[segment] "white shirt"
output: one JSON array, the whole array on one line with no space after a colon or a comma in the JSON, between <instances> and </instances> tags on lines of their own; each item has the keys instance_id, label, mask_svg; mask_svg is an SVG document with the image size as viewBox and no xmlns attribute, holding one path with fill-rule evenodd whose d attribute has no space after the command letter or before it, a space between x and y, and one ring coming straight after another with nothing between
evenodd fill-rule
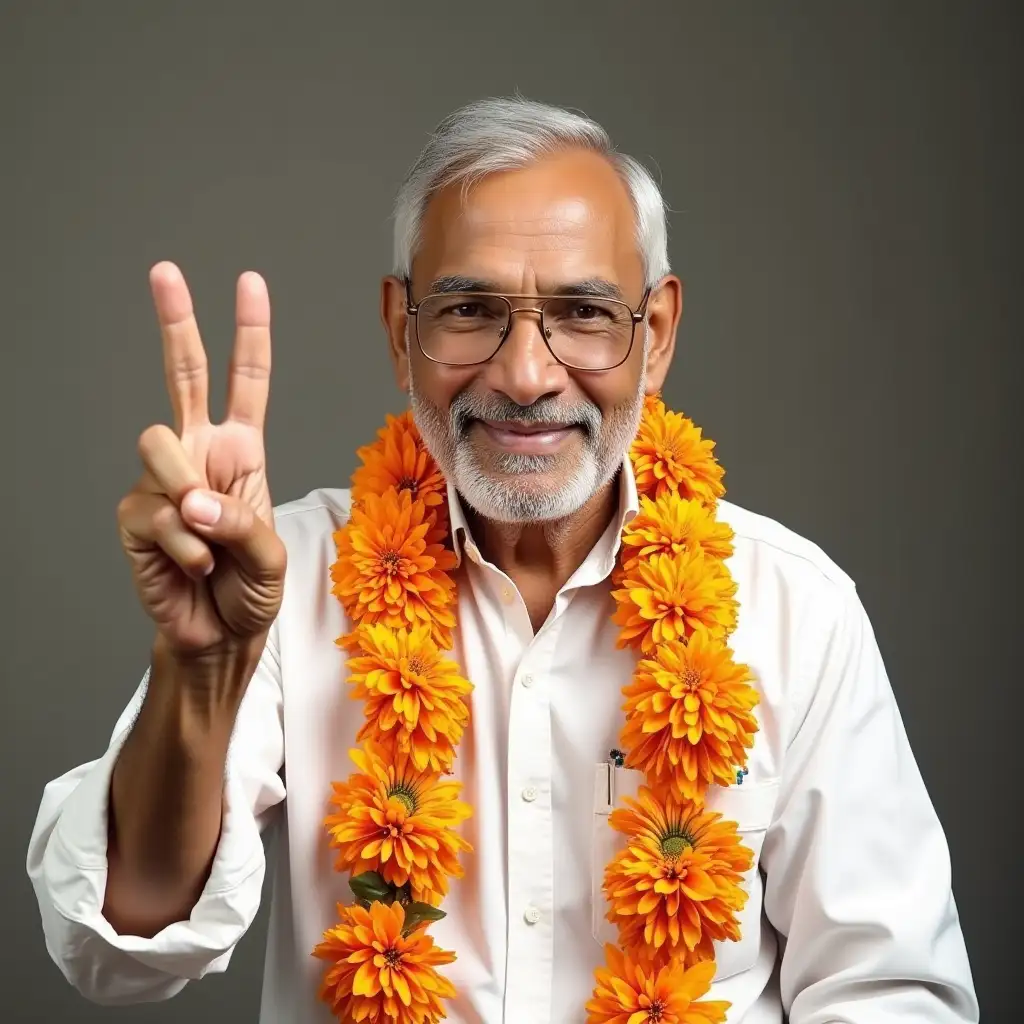
<instances>
[{"instance_id":1,"label":"white shirt","mask_svg":"<svg viewBox=\"0 0 1024 1024\"><path fill-rule=\"evenodd\" d=\"M737 534L730 569L738 585L739 623L730 646L757 676L759 729L742 784L713 790L708 803L736 822L759 861L745 879L751 896L741 917L742 941L717 944L717 976L707 999L730 1000L729 1024L849 1024L964 1024L980 1015L951 886L948 847L912 754L873 634L852 581L818 548L775 522L723 501L718 514ZM607 764L622 724L621 693L637 655L616 648L610 580L622 525L637 511L635 484L626 460L617 517L561 592L537 635L513 580L482 558L470 535L456 494L447 496L457 543L458 623L454 655L473 684L470 727L459 749L456 772L475 811L464 830L474 849L444 904L448 917L431 927L436 942L459 956L445 971L460 992L449 1004L450 1024L581 1024L610 927L603 919L602 873L619 840L607 824L610 804L635 791L639 774ZM240 709L228 759L224 828L208 883L189 920L171 925L151 939L117 935L102 915L106 868L106 805L111 768L143 696L145 678L118 722L106 753L47 784L26 861L38 900L48 950L64 974L88 999L115 1005L166 998L209 971L222 971L258 908L265 867L260 830L276 819L281 824L260 1018L266 1024L327 1024L334 1019L315 994L325 964L309 955L349 896L322 823L333 779L346 779L363 706L347 694L343 654L333 641L350 628L329 588L329 568L337 555L331 533L347 520L349 492L327 488L277 508L276 521L289 555L284 603Z\"/></svg>"}]
</instances>

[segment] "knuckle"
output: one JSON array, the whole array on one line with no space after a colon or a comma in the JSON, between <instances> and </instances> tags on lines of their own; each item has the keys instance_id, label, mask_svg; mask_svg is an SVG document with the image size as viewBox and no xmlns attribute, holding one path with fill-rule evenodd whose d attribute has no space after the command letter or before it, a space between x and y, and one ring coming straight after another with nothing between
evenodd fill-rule
<instances>
[{"instance_id":1,"label":"knuckle","mask_svg":"<svg viewBox=\"0 0 1024 1024\"><path fill-rule=\"evenodd\" d=\"M277 539L277 543L273 544L270 549L268 557L268 569L277 576L284 576L287 568L288 561L287 550L283 542Z\"/></svg>"},{"instance_id":2,"label":"knuckle","mask_svg":"<svg viewBox=\"0 0 1024 1024\"><path fill-rule=\"evenodd\" d=\"M181 519L177 509L168 501L158 505L151 514L151 521L156 535L164 536L177 530L181 524Z\"/></svg>"},{"instance_id":3,"label":"knuckle","mask_svg":"<svg viewBox=\"0 0 1024 1024\"><path fill-rule=\"evenodd\" d=\"M204 553L198 551L194 552L190 552L179 556L178 561L180 566L192 575L198 577L204 575L204 571L208 565L210 560Z\"/></svg>"},{"instance_id":4,"label":"knuckle","mask_svg":"<svg viewBox=\"0 0 1024 1024\"><path fill-rule=\"evenodd\" d=\"M249 380L260 383L265 382L270 379L270 373L267 367L254 362L242 361L232 361L230 365L230 372L234 375Z\"/></svg>"},{"instance_id":5,"label":"knuckle","mask_svg":"<svg viewBox=\"0 0 1024 1024\"><path fill-rule=\"evenodd\" d=\"M168 435L173 435L169 428L162 424L154 424L143 430L138 439L137 446L138 453L144 462L149 462L153 456L157 452L168 443Z\"/></svg>"},{"instance_id":6,"label":"knuckle","mask_svg":"<svg viewBox=\"0 0 1024 1024\"><path fill-rule=\"evenodd\" d=\"M169 374L172 380L181 385L187 385L205 382L208 371L208 363L205 357L190 353L173 359L169 367Z\"/></svg>"},{"instance_id":7,"label":"knuckle","mask_svg":"<svg viewBox=\"0 0 1024 1024\"><path fill-rule=\"evenodd\" d=\"M119 501L116 508L116 519L119 524L123 525L131 519L137 502L137 495L133 492L123 496Z\"/></svg>"},{"instance_id":8,"label":"knuckle","mask_svg":"<svg viewBox=\"0 0 1024 1024\"><path fill-rule=\"evenodd\" d=\"M283 545L279 543L272 543L261 546L260 554L261 572L268 580L278 580L284 577L287 566L287 556Z\"/></svg>"}]
</instances>

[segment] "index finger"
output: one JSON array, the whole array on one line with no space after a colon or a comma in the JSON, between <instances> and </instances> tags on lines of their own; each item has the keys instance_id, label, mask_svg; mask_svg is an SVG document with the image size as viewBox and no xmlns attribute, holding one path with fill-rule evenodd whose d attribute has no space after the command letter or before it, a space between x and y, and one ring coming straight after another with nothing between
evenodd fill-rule
<instances>
[{"instance_id":1,"label":"index finger","mask_svg":"<svg viewBox=\"0 0 1024 1024\"><path fill-rule=\"evenodd\" d=\"M176 430L180 436L187 427L208 423L208 362L194 314L192 300L182 273L174 263L160 262L150 270L150 284L163 342L163 358L166 382L174 416Z\"/></svg>"},{"instance_id":2,"label":"index finger","mask_svg":"<svg viewBox=\"0 0 1024 1024\"><path fill-rule=\"evenodd\" d=\"M226 418L263 429L269 397L271 362L270 303L266 282L258 273L250 271L239 276L236 289L236 332L229 374Z\"/></svg>"}]
</instances>

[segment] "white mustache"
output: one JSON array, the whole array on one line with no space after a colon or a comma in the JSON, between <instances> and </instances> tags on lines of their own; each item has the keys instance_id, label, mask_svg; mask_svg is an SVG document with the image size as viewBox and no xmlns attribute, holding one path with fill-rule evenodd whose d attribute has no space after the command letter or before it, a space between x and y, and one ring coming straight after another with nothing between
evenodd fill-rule
<instances>
[{"instance_id":1,"label":"white mustache","mask_svg":"<svg viewBox=\"0 0 1024 1024\"><path fill-rule=\"evenodd\" d=\"M594 405L587 405L566 409L549 400L542 400L525 407L511 401L485 399L463 392L455 397L450 406L450 417L452 432L455 437L462 438L473 420L488 420L494 422L516 422L532 426L547 425L559 428L581 427L590 439L598 437L602 422L601 413Z\"/></svg>"}]
</instances>

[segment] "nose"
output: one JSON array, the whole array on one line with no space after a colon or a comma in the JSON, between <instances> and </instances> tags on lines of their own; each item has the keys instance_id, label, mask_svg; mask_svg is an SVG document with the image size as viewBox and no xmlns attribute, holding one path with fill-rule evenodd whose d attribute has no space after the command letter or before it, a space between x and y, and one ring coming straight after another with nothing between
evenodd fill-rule
<instances>
[{"instance_id":1,"label":"nose","mask_svg":"<svg viewBox=\"0 0 1024 1024\"><path fill-rule=\"evenodd\" d=\"M521 406L528 406L544 397L558 394L566 389L568 382L566 368L555 359L547 345L542 333L540 314L536 309L527 306L517 308L513 313L508 335L499 350L487 366L490 387L506 395Z\"/></svg>"}]
</instances>

